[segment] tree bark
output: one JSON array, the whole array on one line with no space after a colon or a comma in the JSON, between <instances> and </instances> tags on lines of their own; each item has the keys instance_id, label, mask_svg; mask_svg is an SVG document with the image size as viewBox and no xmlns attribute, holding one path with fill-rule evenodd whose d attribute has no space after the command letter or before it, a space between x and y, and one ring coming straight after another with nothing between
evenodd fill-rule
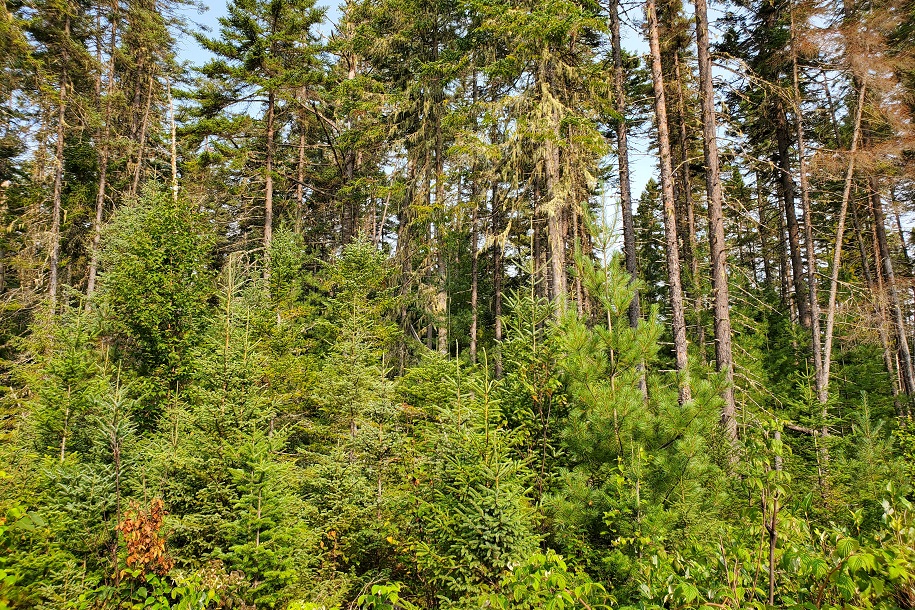
<instances>
[{"instance_id":1,"label":"tree bark","mask_svg":"<svg viewBox=\"0 0 915 610\"><path fill-rule=\"evenodd\" d=\"M661 186L665 223L666 255L670 288L673 333L679 386L679 402L683 404L690 400L691 396L688 374L688 364L683 295L681 280L679 255L677 239L675 203L673 189L670 146L658 26L658 21L655 0L647 0L645 4L651 60L651 65L658 136Z\"/></svg>"},{"instance_id":2,"label":"tree bark","mask_svg":"<svg viewBox=\"0 0 915 610\"><path fill-rule=\"evenodd\" d=\"M903 390L910 400L915 390L915 375L910 351L906 334L905 322L896 285L894 270L889 250L885 226L885 220L879 188L878 179L874 176L868 176L869 195L877 241L881 257L884 274L886 281L887 294L896 332L897 351L899 362L899 369L903 384Z\"/></svg>"},{"instance_id":3,"label":"tree bark","mask_svg":"<svg viewBox=\"0 0 915 610\"><path fill-rule=\"evenodd\" d=\"M800 324L806 328L810 327L810 318L806 293L800 244L799 227L796 215L794 189L789 147L789 130L783 106L780 101L776 108L776 137L777 143L780 181L788 236L795 305Z\"/></svg>"},{"instance_id":4,"label":"tree bark","mask_svg":"<svg viewBox=\"0 0 915 610\"><path fill-rule=\"evenodd\" d=\"M50 252L49 291L50 304L52 316L56 310L58 287L58 275L60 244L60 232L62 200L64 153L65 146L66 108L66 92L68 84L67 65L67 51L62 52L59 88L57 136L55 155L55 170L52 199L52 218ZM63 36L65 40L69 39L70 33L70 15L66 17Z\"/></svg>"},{"instance_id":5,"label":"tree bark","mask_svg":"<svg viewBox=\"0 0 915 610\"><path fill-rule=\"evenodd\" d=\"M269 279L270 273L270 251L273 235L273 181L274 147L275 127L274 123L275 115L275 92L271 89L268 93L266 121L266 137L265 188L265 208L263 242L264 252L264 273L265 279Z\"/></svg>"},{"instance_id":6,"label":"tree bark","mask_svg":"<svg viewBox=\"0 0 915 610\"><path fill-rule=\"evenodd\" d=\"M689 280L686 284L685 298L694 302L695 335L701 362L706 363L705 328L703 321L705 307L699 270L698 244L689 165L689 156L687 116L682 69L679 52L675 50L673 54L676 80L674 88L677 95L678 134L679 156L678 171L674 171L679 181L679 190L681 195L680 210L686 221L680 223L686 230L686 237L683 241L684 245L684 260L688 268Z\"/></svg>"},{"instance_id":7,"label":"tree bark","mask_svg":"<svg viewBox=\"0 0 915 610\"><path fill-rule=\"evenodd\" d=\"M301 235L303 228L304 184L306 139L305 111L303 109L299 117L299 134L297 155L296 176L295 201L295 222L294 226L296 235ZM303 105L306 92L303 87Z\"/></svg>"},{"instance_id":8,"label":"tree bark","mask_svg":"<svg viewBox=\"0 0 915 610\"><path fill-rule=\"evenodd\" d=\"M474 194L471 223L471 237L470 241L471 255L471 289L470 302L471 310L470 343L469 349L471 362L476 363L477 357L478 310L478 250L477 246L478 236L478 204L476 195Z\"/></svg>"},{"instance_id":9,"label":"tree bark","mask_svg":"<svg viewBox=\"0 0 915 610\"><path fill-rule=\"evenodd\" d=\"M801 194L807 264L807 291L810 322L811 351L814 364L815 384L818 400L822 406L828 401L827 380L824 369L821 341L820 313L818 297L817 262L813 234L811 209L807 171L801 95L800 90L797 54L795 47L794 16L792 9L790 42L792 65L792 85L794 106L796 137L799 165L799 181Z\"/></svg>"},{"instance_id":10,"label":"tree bark","mask_svg":"<svg viewBox=\"0 0 915 610\"><path fill-rule=\"evenodd\" d=\"M153 77L150 75L148 85L146 102L139 135L136 165L133 178L129 192L130 197L135 197L138 191L142 171L149 118L152 104L153 84Z\"/></svg>"},{"instance_id":11,"label":"tree bark","mask_svg":"<svg viewBox=\"0 0 915 610\"><path fill-rule=\"evenodd\" d=\"M727 280L727 259L723 211L723 198L719 172L719 161L716 135L717 123L714 102L714 94L709 46L708 18L706 0L694 0L697 38L697 51L699 68L706 178L713 294L716 368L724 376L725 386L722 391L723 406L721 416L722 425L728 438L733 442L737 437L736 407L734 393L734 379L729 310L729 292Z\"/></svg>"},{"instance_id":12,"label":"tree bark","mask_svg":"<svg viewBox=\"0 0 915 610\"><path fill-rule=\"evenodd\" d=\"M169 107L170 141L170 158L171 180L171 189L173 202L177 203L179 190L177 163L177 142L174 103L171 91L170 79L167 83L167 92Z\"/></svg>"},{"instance_id":13,"label":"tree bark","mask_svg":"<svg viewBox=\"0 0 915 610\"><path fill-rule=\"evenodd\" d=\"M619 0L610 0L610 17L613 71L613 91L615 102L615 109L619 116L615 126L617 145L617 157L619 170L621 215L622 219L625 266L633 283L638 276L638 272L631 190L628 144L628 126L626 120L627 103L625 87L621 43L619 8ZM640 317L640 297L637 289L628 309L629 324L633 328L637 327Z\"/></svg>"},{"instance_id":14,"label":"tree bark","mask_svg":"<svg viewBox=\"0 0 915 610\"><path fill-rule=\"evenodd\" d=\"M110 150L112 101L114 91L116 42L117 36L117 2L113 2L111 8L111 24L109 44L109 56L107 68L107 89L99 164L99 183L97 193L89 269L86 293L87 305L95 290L102 226L106 196L107 178Z\"/></svg>"},{"instance_id":15,"label":"tree bark","mask_svg":"<svg viewBox=\"0 0 915 610\"><path fill-rule=\"evenodd\" d=\"M848 207L854 180L855 158L861 131L861 120L866 90L866 85L862 83L859 93L851 145L849 151L849 159L836 233L834 254L832 264L829 297L826 316L826 329L822 371L823 381L822 395L818 397L823 409L824 429L822 434L826 434L826 398L828 398L828 387L830 374L833 338L837 294L845 225Z\"/></svg>"},{"instance_id":16,"label":"tree bark","mask_svg":"<svg viewBox=\"0 0 915 610\"><path fill-rule=\"evenodd\" d=\"M501 241L501 236L503 219L501 205L498 195L498 186L494 183L491 190L492 224L494 239L492 256L493 272L493 303L494 325L494 337L496 344L496 351L494 365L494 374L495 378L501 378L503 371L500 346L503 336L502 312L503 294L502 282L503 276L503 253Z\"/></svg>"}]
</instances>

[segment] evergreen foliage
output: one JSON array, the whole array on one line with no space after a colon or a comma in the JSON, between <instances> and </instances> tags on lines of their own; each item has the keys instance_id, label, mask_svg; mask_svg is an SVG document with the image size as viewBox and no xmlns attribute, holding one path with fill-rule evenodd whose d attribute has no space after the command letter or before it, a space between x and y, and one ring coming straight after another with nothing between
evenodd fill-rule
<instances>
[{"instance_id":1,"label":"evergreen foliage","mask_svg":"<svg viewBox=\"0 0 915 610\"><path fill-rule=\"evenodd\" d=\"M17 0L4 3L0 20L0 609L363 610L759 608L901 610L915 607L914 257L912 2L727 1L714 7L710 36L706 1L645 0L650 61L622 48L633 36L631 7L585 0L348 0L334 13L309 0L232 0L213 37L192 30L173 0ZM189 67L175 55L179 36L193 34L213 58ZM640 184L644 152L658 156L661 179ZM709 93L707 40L714 40L715 90Z\"/></svg>"}]
</instances>

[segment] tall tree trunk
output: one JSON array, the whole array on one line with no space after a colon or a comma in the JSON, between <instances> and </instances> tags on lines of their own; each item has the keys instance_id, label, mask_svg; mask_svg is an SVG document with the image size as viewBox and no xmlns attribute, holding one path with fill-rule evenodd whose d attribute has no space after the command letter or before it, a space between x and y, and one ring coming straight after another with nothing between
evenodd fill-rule
<instances>
[{"instance_id":1,"label":"tall tree trunk","mask_svg":"<svg viewBox=\"0 0 915 610\"><path fill-rule=\"evenodd\" d=\"M144 112L142 119L138 141L138 149L135 169L133 178L129 192L130 197L135 197L138 191L143 167L145 151L147 133L152 104L153 86L154 81L151 75L148 80L148 86Z\"/></svg>"},{"instance_id":2,"label":"tall tree trunk","mask_svg":"<svg viewBox=\"0 0 915 610\"><path fill-rule=\"evenodd\" d=\"M172 199L177 204L179 191L177 163L177 140L174 102L171 90L170 79L167 82L167 93L169 108L170 142L170 157L171 183Z\"/></svg>"},{"instance_id":3,"label":"tall tree trunk","mask_svg":"<svg viewBox=\"0 0 915 610\"><path fill-rule=\"evenodd\" d=\"M815 384L818 400L824 406L828 399L827 383L821 349L821 337L820 314L818 298L817 263L815 248L807 171L801 95L800 91L798 61L795 45L794 12L792 7L790 42L792 66L792 82L796 135L799 165L799 181L801 194L807 264L807 291L810 322L811 352L814 364Z\"/></svg>"},{"instance_id":4,"label":"tall tree trunk","mask_svg":"<svg viewBox=\"0 0 915 610\"><path fill-rule=\"evenodd\" d=\"M876 267L876 281L871 271L860 220L857 211L857 207L852 200L851 204L853 226L858 244L862 269L870 297L873 301L878 324L878 334L881 345L885 367L892 381L892 392L897 413L902 413L901 404L899 400L899 377L887 329L888 318L884 301L882 275L880 268L879 248L876 243L876 232L873 237Z\"/></svg>"},{"instance_id":5,"label":"tall tree trunk","mask_svg":"<svg viewBox=\"0 0 915 610\"><path fill-rule=\"evenodd\" d=\"M905 321L896 284L894 271L889 249L885 226L885 220L880 192L878 179L873 175L868 177L868 186L875 230L883 268L891 313L895 325L899 369L903 384L903 389L909 400L906 405L908 411L910 407L911 396L915 393L915 374L906 333Z\"/></svg>"},{"instance_id":6,"label":"tall tree trunk","mask_svg":"<svg viewBox=\"0 0 915 610\"><path fill-rule=\"evenodd\" d=\"M107 178L110 150L112 103L115 78L115 61L117 34L117 13L118 5L115 1L111 7L111 18L110 35L108 51L109 55L107 69L107 86L103 128L101 138L101 146L99 162L99 182L96 200L95 214L86 294L88 303L94 293L96 281L101 234L106 196Z\"/></svg>"},{"instance_id":7,"label":"tall tree trunk","mask_svg":"<svg viewBox=\"0 0 915 610\"><path fill-rule=\"evenodd\" d=\"M734 378L731 339L731 326L729 314L729 291L727 281L727 259L723 212L723 198L719 172L719 164L716 134L717 123L714 105L714 94L709 43L708 21L706 0L695 0L695 12L703 128L710 244L713 292L716 368L725 377L725 386L722 392L723 404L721 416L722 425L728 438L734 442L737 437L736 408L733 382Z\"/></svg>"},{"instance_id":8,"label":"tall tree trunk","mask_svg":"<svg viewBox=\"0 0 915 610\"><path fill-rule=\"evenodd\" d=\"M840 266L846 218L854 180L855 158L861 131L861 120L866 91L866 85L862 84L859 91L852 140L849 151L849 159L836 233L834 254L832 264L829 297L826 316L826 329L823 362L823 395L818 397L823 408L824 434L826 423L826 400L830 375L832 349Z\"/></svg>"},{"instance_id":9,"label":"tall tree trunk","mask_svg":"<svg viewBox=\"0 0 915 610\"><path fill-rule=\"evenodd\" d=\"M266 155L265 172L265 209L263 238L264 256L264 271L265 279L269 279L270 273L270 251L273 235L273 177L275 127L274 123L275 115L275 92L271 89L268 93L266 123L266 142L265 151Z\"/></svg>"},{"instance_id":10,"label":"tall tree trunk","mask_svg":"<svg viewBox=\"0 0 915 610\"><path fill-rule=\"evenodd\" d=\"M50 305L52 314L56 311L58 284L58 275L60 244L60 229L62 210L63 167L64 161L66 114L66 93L68 85L67 64L68 58L65 50L61 58L61 67L59 83L57 138L55 154L55 169L52 199L52 217L50 253L49 292ZM68 14L65 21L63 37L68 42L70 34L70 18Z\"/></svg>"},{"instance_id":11,"label":"tall tree trunk","mask_svg":"<svg viewBox=\"0 0 915 610\"><path fill-rule=\"evenodd\" d=\"M494 366L494 374L495 378L501 378L503 371L500 346L503 336L502 312L503 294L503 287L502 283L504 270L503 253L501 238L503 219L501 203L498 196L498 185L494 183L491 190L492 224L494 239L492 256L493 272L493 303L494 325L494 337L496 344L496 350Z\"/></svg>"},{"instance_id":12,"label":"tall tree trunk","mask_svg":"<svg viewBox=\"0 0 915 610\"><path fill-rule=\"evenodd\" d=\"M437 306L441 321L438 328L437 345L439 352L445 354L449 352L449 339L450 319L446 252L445 247L446 207L445 196L443 138L441 120L436 114L435 128L435 208L440 216L440 220L436 227L438 235L438 251L437 258L438 282Z\"/></svg>"},{"instance_id":13,"label":"tall tree trunk","mask_svg":"<svg viewBox=\"0 0 915 610\"><path fill-rule=\"evenodd\" d=\"M686 103L681 62L679 51L673 53L676 82L673 88L676 92L679 156L678 171L674 171L679 182L679 189L681 197L680 210L685 219L679 219L686 230L686 237L683 241L684 245L684 260L688 267L689 280L686 284L685 293L686 299L694 302L696 342L699 349L700 361L706 363L705 336L705 327L703 321L703 314L705 307L699 270L698 244L689 165L689 153Z\"/></svg>"},{"instance_id":14,"label":"tall tree trunk","mask_svg":"<svg viewBox=\"0 0 915 610\"><path fill-rule=\"evenodd\" d=\"M477 245L478 237L478 203L476 193L474 193L471 223L470 247L471 249L471 293L470 298L471 314L470 337L470 356L471 362L475 363L477 359L478 308L478 249Z\"/></svg>"},{"instance_id":15,"label":"tall tree trunk","mask_svg":"<svg viewBox=\"0 0 915 610\"><path fill-rule=\"evenodd\" d=\"M305 112L303 108L299 118L299 134L297 156L295 197L295 234L300 235L303 229L304 184L305 164L306 137ZM305 91L303 87L303 101L305 96Z\"/></svg>"},{"instance_id":16,"label":"tall tree trunk","mask_svg":"<svg viewBox=\"0 0 915 610\"><path fill-rule=\"evenodd\" d=\"M620 201L623 231L625 266L630 276L630 282L634 282L638 276L638 271L632 201L628 146L628 126L626 120L627 105L621 43L619 8L619 0L610 0L610 17L613 71L613 92L615 103L615 109L620 116L615 125L620 186ZM640 297L637 289L628 309L629 324L633 328L637 327L640 317Z\"/></svg>"},{"instance_id":17,"label":"tall tree trunk","mask_svg":"<svg viewBox=\"0 0 915 610\"><path fill-rule=\"evenodd\" d=\"M661 186L665 223L666 252L671 300L672 322L676 360L676 366L679 378L679 400L682 405L691 399L691 395L688 374L688 364L683 295L680 270L680 260L677 239L675 203L672 178L671 155L662 67L657 14L655 0L647 0L645 4L651 60L651 65L658 136Z\"/></svg>"},{"instance_id":18,"label":"tall tree trunk","mask_svg":"<svg viewBox=\"0 0 915 610\"><path fill-rule=\"evenodd\" d=\"M760 255L762 259L765 285L768 290L772 285L772 275L771 264L769 258L769 239L768 235L769 231L766 216L766 199L763 191L761 177L759 170L756 170L756 189L758 213L759 222L758 229L758 235L760 242Z\"/></svg>"},{"instance_id":19,"label":"tall tree trunk","mask_svg":"<svg viewBox=\"0 0 915 610\"><path fill-rule=\"evenodd\" d=\"M806 292L800 244L799 227L795 207L794 187L790 157L789 130L785 110L780 101L775 107L776 119L776 134L781 192L783 200L788 236L795 305L800 324L806 328L810 327L810 317Z\"/></svg>"}]
</instances>

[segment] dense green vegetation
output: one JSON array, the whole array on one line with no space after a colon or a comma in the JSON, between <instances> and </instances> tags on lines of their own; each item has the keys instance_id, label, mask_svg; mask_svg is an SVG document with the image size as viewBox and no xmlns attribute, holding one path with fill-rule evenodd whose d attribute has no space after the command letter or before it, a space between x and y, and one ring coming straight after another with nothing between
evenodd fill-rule
<instances>
[{"instance_id":1,"label":"dense green vegetation","mask_svg":"<svg viewBox=\"0 0 915 610\"><path fill-rule=\"evenodd\" d=\"M196 69L176 62L176 36L189 34L172 1L6 0L0 20L0 304L0 609L318 609L915 608L915 377L911 356L915 303L907 217L914 209L912 3L755 1L722 3L712 48L704 0L686 11L677 0L645 2L646 58L621 49L621 6L576 0L351 0L330 20L311 0L233 0L218 32L197 36L214 59ZM660 170L635 201L630 190L629 138L650 142Z\"/></svg>"}]
</instances>

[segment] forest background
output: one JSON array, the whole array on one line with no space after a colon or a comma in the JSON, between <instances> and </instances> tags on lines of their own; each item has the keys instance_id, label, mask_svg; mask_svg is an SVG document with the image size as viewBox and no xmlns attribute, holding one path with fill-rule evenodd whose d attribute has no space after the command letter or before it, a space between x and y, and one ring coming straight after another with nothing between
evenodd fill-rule
<instances>
[{"instance_id":1,"label":"forest background","mask_svg":"<svg viewBox=\"0 0 915 610\"><path fill-rule=\"evenodd\" d=\"M174 0L6 0L0 20L0 512L0 608L551 608L915 608L914 428L915 255L909 218L914 211L915 5L909 0L746 0L685 6L678 0L349 0L330 12L309 0L232 0L210 33L187 21L195 8ZM189 36L204 50L191 65L179 41Z\"/></svg>"}]
</instances>

